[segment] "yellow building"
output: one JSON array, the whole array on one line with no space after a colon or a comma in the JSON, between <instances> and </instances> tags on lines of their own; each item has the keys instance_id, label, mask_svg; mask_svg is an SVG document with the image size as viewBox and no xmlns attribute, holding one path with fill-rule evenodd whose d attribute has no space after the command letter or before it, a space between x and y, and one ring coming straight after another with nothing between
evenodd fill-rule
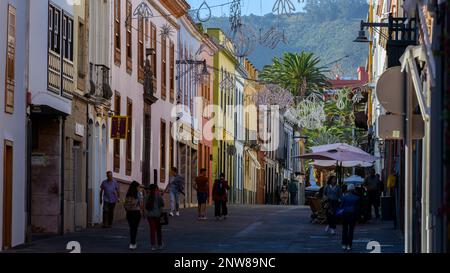
<instances>
[{"instance_id":1,"label":"yellow building","mask_svg":"<svg viewBox=\"0 0 450 273\"><path fill-rule=\"evenodd\" d=\"M255 96L260 88L256 81L258 78L258 71L249 60L244 59L243 64L247 74L247 79L245 79L244 98L244 120L245 136L244 159L244 204L255 204L257 195L258 185L261 175L261 166L258 160L258 149L257 128L258 121L257 108L255 104Z\"/></svg>"},{"instance_id":2,"label":"yellow building","mask_svg":"<svg viewBox=\"0 0 450 273\"><path fill-rule=\"evenodd\" d=\"M231 43L222 30L215 28L207 29L208 34L214 42L218 45L220 49L214 57L214 65L215 71L213 95L213 99L215 107L214 124L213 159L213 178L217 179L223 172L231 187L229 199L231 202L235 199L234 170L234 166L236 150L234 140L235 130L234 126L235 122L234 108L236 81L236 69L237 61L232 49Z\"/></svg>"}]
</instances>

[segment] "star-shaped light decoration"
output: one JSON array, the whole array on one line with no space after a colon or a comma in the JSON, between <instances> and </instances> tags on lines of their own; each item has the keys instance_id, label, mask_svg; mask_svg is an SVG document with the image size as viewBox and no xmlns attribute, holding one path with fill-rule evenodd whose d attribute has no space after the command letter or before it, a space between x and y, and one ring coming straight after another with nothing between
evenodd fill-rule
<instances>
[{"instance_id":1,"label":"star-shaped light decoration","mask_svg":"<svg viewBox=\"0 0 450 273\"><path fill-rule=\"evenodd\" d=\"M163 39L171 37L174 32L173 28L172 27L172 26L167 23L162 26L160 31L160 35Z\"/></svg>"}]
</instances>

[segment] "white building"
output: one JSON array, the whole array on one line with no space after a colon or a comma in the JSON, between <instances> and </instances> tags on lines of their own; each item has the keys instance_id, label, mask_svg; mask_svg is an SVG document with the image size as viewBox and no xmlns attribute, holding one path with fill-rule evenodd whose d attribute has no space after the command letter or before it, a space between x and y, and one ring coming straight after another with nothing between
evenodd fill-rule
<instances>
[{"instance_id":1,"label":"white building","mask_svg":"<svg viewBox=\"0 0 450 273\"><path fill-rule=\"evenodd\" d=\"M112 90L110 85L111 81L111 75L110 71L112 62L111 45L112 38L110 34L112 17L111 0L105 1L90 1L89 10L89 77L90 83L89 90L92 102L88 109L88 116L89 118L87 128L88 142L87 146L88 154L88 214L88 224L93 225L102 224L102 210L100 204L100 186L102 181L106 177L108 154L108 147L110 140L110 129L109 116L110 114Z\"/></svg>"},{"instance_id":2,"label":"white building","mask_svg":"<svg viewBox=\"0 0 450 273\"><path fill-rule=\"evenodd\" d=\"M200 151L202 132L203 101L202 86L205 82L207 76L203 75L205 69L211 74L208 68L203 54L206 44L203 44L204 39L204 34L189 16L186 15L179 18L178 21L180 28L178 40L179 40L177 59L177 99L179 107L178 114L181 118L178 125L186 134L178 140L177 147L178 164L180 173L185 177L186 189L184 201L184 206L193 206L197 204L196 192L193 187L195 178L198 174L200 164L203 151Z\"/></svg>"},{"instance_id":3,"label":"white building","mask_svg":"<svg viewBox=\"0 0 450 273\"><path fill-rule=\"evenodd\" d=\"M234 99L235 99L234 103L235 109L234 113L235 143L236 150L235 161L235 184L236 196L235 201L238 205L244 203L244 165L244 149L245 141L244 114L244 94L245 80L248 76L244 66L244 59L241 58L238 63L236 69L236 83Z\"/></svg>"},{"instance_id":4,"label":"white building","mask_svg":"<svg viewBox=\"0 0 450 273\"><path fill-rule=\"evenodd\" d=\"M170 136L170 128L175 119L171 114L175 103L175 54L177 50L178 40L177 33L179 29L177 19L187 11L188 7L187 3L183 1L162 1L114 0L112 4L112 22L113 26L111 30L112 47L110 51L112 55L111 67L113 97L112 108L115 116L128 116L128 128L126 139L110 141L107 166L108 170L112 170L116 179L121 182L124 193L129 183L135 180L144 184L156 183L163 189L167 186L168 182L170 166L176 151ZM149 57L153 76L153 94L144 94L143 88L144 78L144 68L147 49L153 49L153 54ZM136 10L147 11L148 17L140 17ZM147 95L151 97L152 102L148 104ZM160 34L165 30L169 30L165 35Z\"/></svg>"},{"instance_id":5,"label":"white building","mask_svg":"<svg viewBox=\"0 0 450 273\"><path fill-rule=\"evenodd\" d=\"M0 103L1 107L0 114L0 172L1 176L0 191L2 208L0 214L0 251L21 244L25 242L27 204L26 199L26 183L27 179L26 164L26 149L27 145L26 134L27 125L26 114L27 74L27 47L28 43L27 30L27 14L29 10L29 1L13 0L5 1L1 0L0 5L0 68Z\"/></svg>"}]
</instances>

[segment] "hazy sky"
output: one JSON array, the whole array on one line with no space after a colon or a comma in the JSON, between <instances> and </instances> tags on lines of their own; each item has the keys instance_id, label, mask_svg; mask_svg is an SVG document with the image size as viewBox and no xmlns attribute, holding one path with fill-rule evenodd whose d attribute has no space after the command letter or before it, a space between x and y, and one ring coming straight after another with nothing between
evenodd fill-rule
<instances>
[{"instance_id":1,"label":"hazy sky","mask_svg":"<svg viewBox=\"0 0 450 273\"><path fill-rule=\"evenodd\" d=\"M259 15L264 15L272 12L273 6L277 0L241 0L242 15L248 15L252 14ZM230 3L234 0L186 0L191 5L191 9L198 9L204 1L211 7L212 15L214 16L229 15L230 5L226 5L219 7L212 7L223 4ZM296 9L296 12L301 11L303 4L299 3L298 4L298 0L290 0L294 5Z\"/></svg>"}]
</instances>

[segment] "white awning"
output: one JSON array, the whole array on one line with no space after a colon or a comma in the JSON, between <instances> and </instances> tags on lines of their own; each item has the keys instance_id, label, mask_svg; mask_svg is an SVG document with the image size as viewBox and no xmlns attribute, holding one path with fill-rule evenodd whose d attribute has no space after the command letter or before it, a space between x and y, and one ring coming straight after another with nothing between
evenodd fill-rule
<instances>
[{"instance_id":1,"label":"white awning","mask_svg":"<svg viewBox=\"0 0 450 273\"><path fill-rule=\"evenodd\" d=\"M262 168L257 158L257 157L254 152L248 149L246 151L249 156L252 160L256 166L257 169L261 169Z\"/></svg>"},{"instance_id":2,"label":"white awning","mask_svg":"<svg viewBox=\"0 0 450 273\"><path fill-rule=\"evenodd\" d=\"M407 71L410 76L413 82L414 88L419 105L421 110L422 116L424 121L428 121L430 116L430 110L427 106L425 96L423 90L423 84L417 68L416 59L423 62L426 62L426 48L422 45L417 46L408 46L405 51L405 52L400 59L402 66L402 71L408 70Z\"/></svg>"}]
</instances>

